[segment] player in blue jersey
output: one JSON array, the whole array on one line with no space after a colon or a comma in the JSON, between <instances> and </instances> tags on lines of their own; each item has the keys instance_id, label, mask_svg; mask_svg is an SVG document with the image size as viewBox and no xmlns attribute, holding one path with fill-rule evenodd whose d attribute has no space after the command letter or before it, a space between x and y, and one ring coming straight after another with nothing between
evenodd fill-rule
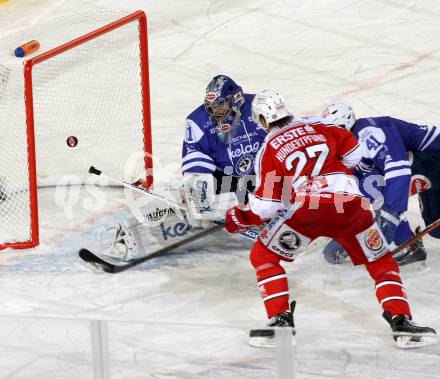
<instances>
[{"instance_id":1,"label":"player in blue jersey","mask_svg":"<svg viewBox=\"0 0 440 379\"><path fill-rule=\"evenodd\" d=\"M389 117L373 117L356 119L351 108L344 104L334 104L329 106L322 116L328 120L353 132L364 150L363 158L357 168L357 175L360 181L360 187L364 194L381 207L378 217L385 236L389 242L393 242L398 245L406 241L414 235L409 226L404 214L408 208L408 197L410 193L419 192L423 220L428 225L440 218L440 128L435 126L420 125ZM395 256L396 261L401 265L426 260L426 252L420 239L406 250ZM332 263L340 263L343 259L345 254L333 240L324 250L324 254L327 260ZM440 238L440 228L429 233L436 238ZM413 174L414 185L411 189L411 178Z\"/></svg>"},{"instance_id":2,"label":"player in blue jersey","mask_svg":"<svg viewBox=\"0 0 440 379\"><path fill-rule=\"evenodd\" d=\"M216 75L207 86L203 104L196 108L186 119L185 134L182 153L182 172L184 176L184 189L186 200L194 213L202 218L217 218L211 212L213 208L212 203L221 193L225 194L236 193L239 202L244 202L247 190L253 189L254 165L255 156L267 134L264 130L252 120L251 105L254 95L244 93L241 87L226 75ZM222 209L226 210L229 205L225 205Z\"/></svg>"},{"instance_id":3,"label":"player in blue jersey","mask_svg":"<svg viewBox=\"0 0 440 379\"><path fill-rule=\"evenodd\" d=\"M152 195L145 204L139 207L133 217L129 217L115 227L116 233L115 239L100 254L126 261L149 255L179 243L214 225L213 221L223 219L227 209L236 204L245 202L247 191L253 190L254 173L254 159L267 134L265 130L252 120L251 106L254 95L243 93L242 88L230 78L224 75L218 75L213 78L207 86L203 104L196 108L186 119L185 134L182 153L183 199L175 199L171 190L171 202L163 201ZM175 207L176 202L181 206Z\"/></svg>"}]
</instances>

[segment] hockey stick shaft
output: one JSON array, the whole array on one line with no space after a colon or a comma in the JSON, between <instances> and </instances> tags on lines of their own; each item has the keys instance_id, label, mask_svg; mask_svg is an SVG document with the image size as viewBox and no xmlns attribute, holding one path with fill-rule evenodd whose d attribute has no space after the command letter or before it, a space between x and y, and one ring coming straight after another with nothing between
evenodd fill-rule
<instances>
[{"instance_id":1,"label":"hockey stick shaft","mask_svg":"<svg viewBox=\"0 0 440 379\"><path fill-rule=\"evenodd\" d=\"M412 237L412 238L405 242L401 244L391 251L391 254L396 254L402 250L413 244L413 243L417 241L427 234L439 227L440 227L440 219L438 219L423 230L418 233Z\"/></svg>"},{"instance_id":2,"label":"hockey stick shaft","mask_svg":"<svg viewBox=\"0 0 440 379\"><path fill-rule=\"evenodd\" d=\"M114 177L108 175L97 169L93 165L89 169L89 173L96 175L101 176L132 190L141 193L150 195L161 199L171 205L177 207L183 211L187 211L187 208L184 206L150 190L122 181ZM252 229L250 229L247 231L239 233L244 237L255 241L259 233ZM224 226L224 221L219 220L214 223Z\"/></svg>"},{"instance_id":3,"label":"hockey stick shaft","mask_svg":"<svg viewBox=\"0 0 440 379\"><path fill-rule=\"evenodd\" d=\"M79 255L83 260L93 265L104 272L111 273L119 273L149 260L163 255L177 248L204 237L223 229L225 223L219 222L215 225L206 229L201 232L183 240L140 258L135 259L125 264L115 264L98 256L87 249L80 249ZM251 230L247 232L242 232L243 236L252 240L255 240L258 233Z\"/></svg>"},{"instance_id":4,"label":"hockey stick shaft","mask_svg":"<svg viewBox=\"0 0 440 379\"><path fill-rule=\"evenodd\" d=\"M96 169L93 165L89 169L89 173L92 174L103 177L126 188L133 190L135 192L141 193L145 195L146 194L153 196L160 199L173 206L186 211L186 208L180 204L161 195L153 191L132 184L118 179L104 173L100 170Z\"/></svg>"},{"instance_id":5,"label":"hockey stick shaft","mask_svg":"<svg viewBox=\"0 0 440 379\"><path fill-rule=\"evenodd\" d=\"M178 242L173 245L165 247L162 249L152 254L129 263L124 266L116 266L116 271L112 272L119 272L127 269L131 267L136 266L148 260L159 256L177 248L199 239L210 235L223 229L223 225L217 224L211 228L207 229L200 233Z\"/></svg>"},{"instance_id":6,"label":"hockey stick shaft","mask_svg":"<svg viewBox=\"0 0 440 379\"><path fill-rule=\"evenodd\" d=\"M126 270L143 263L153 258L158 257L172 250L194 241L200 238L214 233L223 229L223 225L217 224L210 228L183 240L140 258L135 259L125 264L115 264L106 260L103 258L99 257L86 249L80 249L79 255L83 260L93 265L104 272L111 273L118 273Z\"/></svg>"}]
</instances>

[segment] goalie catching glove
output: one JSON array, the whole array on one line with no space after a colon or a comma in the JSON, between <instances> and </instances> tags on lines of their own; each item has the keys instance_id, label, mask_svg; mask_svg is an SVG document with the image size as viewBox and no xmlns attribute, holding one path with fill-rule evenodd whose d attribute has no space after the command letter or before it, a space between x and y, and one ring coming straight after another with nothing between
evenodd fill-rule
<instances>
[{"instance_id":1,"label":"goalie catching glove","mask_svg":"<svg viewBox=\"0 0 440 379\"><path fill-rule=\"evenodd\" d=\"M230 233L238 233L243 232L247 230L251 227L260 225L264 222L259 216L253 213L250 209L246 208L241 208L236 206L226 211L225 222L225 229Z\"/></svg>"}]
</instances>

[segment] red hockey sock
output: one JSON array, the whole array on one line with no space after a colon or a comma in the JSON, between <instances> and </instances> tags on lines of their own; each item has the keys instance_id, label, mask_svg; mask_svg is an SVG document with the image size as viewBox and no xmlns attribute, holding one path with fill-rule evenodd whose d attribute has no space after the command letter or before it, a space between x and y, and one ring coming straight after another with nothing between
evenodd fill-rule
<instances>
[{"instance_id":1,"label":"red hockey sock","mask_svg":"<svg viewBox=\"0 0 440 379\"><path fill-rule=\"evenodd\" d=\"M251 263L256 271L259 289L267 312L268 318L270 318L289 309L289 293L287 276L285 271L280 264L280 258L279 258L258 241L257 241L252 250L250 256Z\"/></svg>"},{"instance_id":2,"label":"red hockey sock","mask_svg":"<svg viewBox=\"0 0 440 379\"><path fill-rule=\"evenodd\" d=\"M390 312L392 316L402 314L411 317L411 313L404 289L403 283L402 283L398 266L390 253L388 253L376 261L367 263L366 267L370 275L376 283L376 296L380 304L384 310Z\"/></svg>"}]
</instances>

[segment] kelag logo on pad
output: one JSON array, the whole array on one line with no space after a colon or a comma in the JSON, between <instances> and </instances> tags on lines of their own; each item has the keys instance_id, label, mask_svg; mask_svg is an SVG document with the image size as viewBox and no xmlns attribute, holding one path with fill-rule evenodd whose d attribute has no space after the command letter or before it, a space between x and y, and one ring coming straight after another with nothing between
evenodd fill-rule
<instances>
[{"instance_id":1,"label":"kelag logo on pad","mask_svg":"<svg viewBox=\"0 0 440 379\"><path fill-rule=\"evenodd\" d=\"M162 235L164 240L167 240L184 236L189 233L195 230L200 230L204 228L198 227L194 227L188 222L186 218L180 222L177 222L171 225L166 225L163 221L160 225Z\"/></svg>"}]
</instances>

